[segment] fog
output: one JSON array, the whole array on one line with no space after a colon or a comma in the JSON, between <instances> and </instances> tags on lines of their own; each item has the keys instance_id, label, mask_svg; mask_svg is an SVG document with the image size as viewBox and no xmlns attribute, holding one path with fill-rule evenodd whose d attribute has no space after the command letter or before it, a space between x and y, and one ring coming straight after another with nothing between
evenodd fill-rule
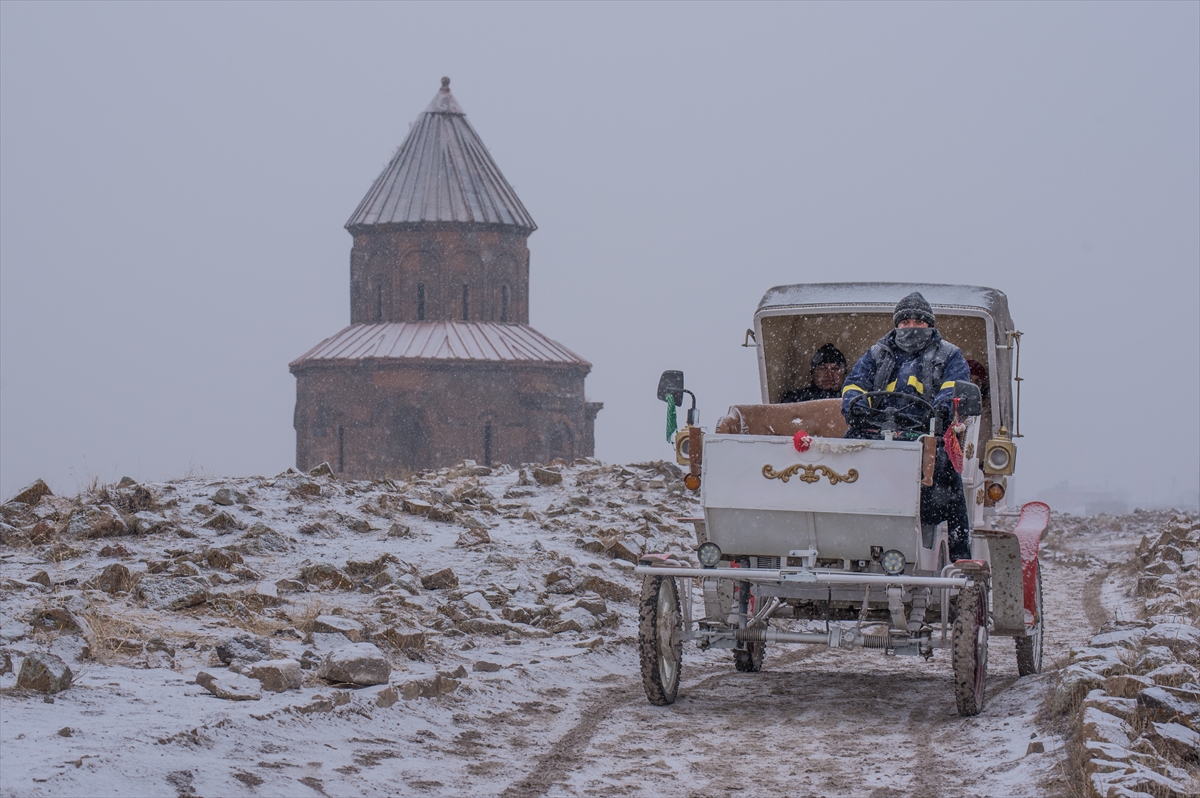
<instances>
[{"instance_id":1,"label":"fog","mask_svg":"<svg viewBox=\"0 0 1200 798\"><path fill-rule=\"evenodd\" d=\"M0 3L0 492L5 498L38 476L67 494L93 479L159 479L194 474L275 474L294 462L292 360L349 323L349 236L342 226L447 74L459 103L539 226L531 238L531 324L592 362L588 398L606 403L596 423L597 455L611 462L670 457L655 385L663 368L682 368L710 428L729 404L760 401L754 350L739 346L760 297L771 286L799 282L875 280L980 284L1004 290L1024 343L1018 496L1028 500L1059 484L1132 504L1196 503L1200 472L1200 3L990 4L142 4Z\"/></svg>"}]
</instances>

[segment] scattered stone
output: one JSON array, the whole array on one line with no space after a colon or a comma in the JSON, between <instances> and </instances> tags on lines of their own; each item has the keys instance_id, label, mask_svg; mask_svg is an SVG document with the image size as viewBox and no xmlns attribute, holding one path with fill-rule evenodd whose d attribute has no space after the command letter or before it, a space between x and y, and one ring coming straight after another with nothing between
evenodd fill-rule
<instances>
[{"instance_id":1,"label":"scattered stone","mask_svg":"<svg viewBox=\"0 0 1200 798\"><path fill-rule=\"evenodd\" d=\"M17 687L51 695L59 693L69 688L73 680L73 672L58 656L43 652L33 652L25 655L17 679Z\"/></svg>"},{"instance_id":2,"label":"scattered stone","mask_svg":"<svg viewBox=\"0 0 1200 798\"><path fill-rule=\"evenodd\" d=\"M55 536L57 529L54 523L47 519L42 519L35 524L28 532L29 542L40 545L49 541Z\"/></svg>"},{"instance_id":3,"label":"scattered stone","mask_svg":"<svg viewBox=\"0 0 1200 798\"><path fill-rule=\"evenodd\" d=\"M368 643L354 643L334 650L328 653L318 670L317 675L324 680L335 683L346 683L363 686L387 683L391 670L391 666L384 654L375 645Z\"/></svg>"},{"instance_id":4,"label":"scattered stone","mask_svg":"<svg viewBox=\"0 0 1200 798\"><path fill-rule=\"evenodd\" d=\"M428 515L433 505L425 501L413 498L405 498L403 501L403 508L405 512L418 515Z\"/></svg>"},{"instance_id":5,"label":"scattered stone","mask_svg":"<svg viewBox=\"0 0 1200 798\"><path fill-rule=\"evenodd\" d=\"M411 529L408 525L397 523L393 523L389 528L387 532L387 537L392 538L403 538L411 536Z\"/></svg>"},{"instance_id":6,"label":"scattered stone","mask_svg":"<svg viewBox=\"0 0 1200 798\"><path fill-rule=\"evenodd\" d=\"M457 538L456 545L466 547L470 547L490 543L491 541L488 531L481 527L474 527L460 533Z\"/></svg>"},{"instance_id":7,"label":"scattered stone","mask_svg":"<svg viewBox=\"0 0 1200 798\"><path fill-rule=\"evenodd\" d=\"M445 568L434 573L421 577L421 584L427 590L433 590L457 588L459 584L458 578L451 568Z\"/></svg>"},{"instance_id":8,"label":"scattered stone","mask_svg":"<svg viewBox=\"0 0 1200 798\"><path fill-rule=\"evenodd\" d=\"M364 628L362 624L349 618L331 615L323 615L316 618L313 624L312 631L318 633L340 634L354 643L362 642L366 635Z\"/></svg>"},{"instance_id":9,"label":"scattered stone","mask_svg":"<svg viewBox=\"0 0 1200 798\"><path fill-rule=\"evenodd\" d=\"M237 491L228 487L221 487L212 495L212 502L217 505L222 506L232 506L236 504L244 503L248 500L248 496L240 491Z\"/></svg>"},{"instance_id":10,"label":"scattered stone","mask_svg":"<svg viewBox=\"0 0 1200 798\"><path fill-rule=\"evenodd\" d=\"M1144 638L1145 645L1159 645L1169 648L1178 656L1196 659L1200 649L1200 629L1180 623L1160 623L1151 628Z\"/></svg>"},{"instance_id":11,"label":"scattered stone","mask_svg":"<svg viewBox=\"0 0 1200 798\"><path fill-rule=\"evenodd\" d=\"M196 677L196 683L221 699L230 700L260 700L262 696L261 687L258 681L249 678L241 674L229 671L221 672L200 671Z\"/></svg>"},{"instance_id":12,"label":"scattered stone","mask_svg":"<svg viewBox=\"0 0 1200 798\"><path fill-rule=\"evenodd\" d=\"M1078 664L1071 664L1061 673L1056 689L1052 704L1055 711L1060 714L1065 714L1071 711L1088 692L1094 689L1103 688L1105 679L1092 671Z\"/></svg>"},{"instance_id":13,"label":"scattered stone","mask_svg":"<svg viewBox=\"0 0 1200 798\"><path fill-rule=\"evenodd\" d=\"M242 555L236 551L219 548L210 548L204 551L204 560L209 567L222 570L227 570L235 564L240 564L244 562Z\"/></svg>"},{"instance_id":14,"label":"scattered stone","mask_svg":"<svg viewBox=\"0 0 1200 798\"><path fill-rule=\"evenodd\" d=\"M199 567L192 562L187 560L183 560L178 562L170 569L170 573L175 576L194 577L198 577L201 573Z\"/></svg>"},{"instance_id":15,"label":"scattered stone","mask_svg":"<svg viewBox=\"0 0 1200 798\"><path fill-rule=\"evenodd\" d=\"M396 688L392 686L388 686L377 693L376 700L376 706L380 708L388 708L395 704L399 699L399 693Z\"/></svg>"},{"instance_id":16,"label":"scattered stone","mask_svg":"<svg viewBox=\"0 0 1200 798\"><path fill-rule=\"evenodd\" d=\"M478 672L497 672L501 670L503 666L499 664L484 660L481 660L474 663L473 667L473 671Z\"/></svg>"},{"instance_id":17,"label":"scattered stone","mask_svg":"<svg viewBox=\"0 0 1200 798\"><path fill-rule=\"evenodd\" d=\"M66 528L68 534L89 539L129 534L129 530L125 522L115 508L110 505L104 505L96 506L88 505L80 508L72 514Z\"/></svg>"},{"instance_id":18,"label":"scattered stone","mask_svg":"<svg viewBox=\"0 0 1200 798\"><path fill-rule=\"evenodd\" d=\"M367 533L375 530L366 519L358 518L351 518L347 523L347 527L352 531L358 533Z\"/></svg>"},{"instance_id":19,"label":"scattered stone","mask_svg":"<svg viewBox=\"0 0 1200 798\"><path fill-rule=\"evenodd\" d=\"M633 591L629 588L614 582L609 581L597 576L588 576L583 581L580 587L583 591L596 593L603 598L614 601L623 603L631 601L634 597Z\"/></svg>"},{"instance_id":20,"label":"scattered stone","mask_svg":"<svg viewBox=\"0 0 1200 798\"><path fill-rule=\"evenodd\" d=\"M268 526L260 522L256 522L246 532L242 539L246 550L257 553L286 552L291 548L286 538L282 535Z\"/></svg>"},{"instance_id":21,"label":"scattered stone","mask_svg":"<svg viewBox=\"0 0 1200 798\"><path fill-rule=\"evenodd\" d=\"M455 521L457 515L454 509L435 505L428 510L427 517L431 520L449 523Z\"/></svg>"},{"instance_id":22,"label":"scattered stone","mask_svg":"<svg viewBox=\"0 0 1200 798\"><path fill-rule=\"evenodd\" d=\"M602 599L596 598L589 598L585 597L579 599L575 602L577 606L586 610L594 615L602 615L608 612L608 608L606 604Z\"/></svg>"},{"instance_id":23,"label":"scattered stone","mask_svg":"<svg viewBox=\"0 0 1200 798\"><path fill-rule=\"evenodd\" d=\"M533 478L539 485L546 486L552 486L561 484L563 480L563 476L561 472L539 467L534 467L531 471Z\"/></svg>"},{"instance_id":24,"label":"scattered stone","mask_svg":"<svg viewBox=\"0 0 1200 798\"><path fill-rule=\"evenodd\" d=\"M323 589L350 590L355 587L355 583L339 569L329 563L320 563L303 568L301 572L301 580L310 585L316 585Z\"/></svg>"},{"instance_id":25,"label":"scattered stone","mask_svg":"<svg viewBox=\"0 0 1200 798\"><path fill-rule=\"evenodd\" d=\"M293 659L261 660L249 668L249 676L259 681L263 689L272 692L281 692L299 688L302 683L302 673L300 663Z\"/></svg>"},{"instance_id":26,"label":"scattered stone","mask_svg":"<svg viewBox=\"0 0 1200 798\"><path fill-rule=\"evenodd\" d=\"M572 631L583 633L584 629L577 619L567 619L550 625L549 630L555 634Z\"/></svg>"},{"instance_id":27,"label":"scattered stone","mask_svg":"<svg viewBox=\"0 0 1200 798\"><path fill-rule=\"evenodd\" d=\"M120 563L112 563L105 567L99 575L85 584L84 586L110 594L121 592L130 592L134 587L137 581L126 566Z\"/></svg>"},{"instance_id":28,"label":"scattered stone","mask_svg":"<svg viewBox=\"0 0 1200 798\"><path fill-rule=\"evenodd\" d=\"M457 690L460 685L458 680L438 674L434 678L408 681L398 686L401 697L407 700L414 700L418 698L436 698Z\"/></svg>"},{"instance_id":29,"label":"scattered stone","mask_svg":"<svg viewBox=\"0 0 1200 798\"><path fill-rule=\"evenodd\" d=\"M330 477L334 476L334 472L329 463L324 462L309 471L309 475L315 477L325 476Z\"/></svg>"},{"instance_id":30,"label":"scattered stone","mask_svg":"<svg viewBox=\"0 0 1200 798\"><path fill-rule=\"evenodd\" d=\"M427 632L420 630L391 626L373 636L375 641L385 641L399 651L408 656L417 654L425 649L429 636Z\"/></svg>"},{"instance_id":31,"label":"scattered stone","mask_svg":"<svg viewBox=\"0 0 1200 798\"><path fill-rule=\"evenodd\" d=\"M49 487L42 479L38 478L31 484L21 490L10 499L9 502L18 502L32 506L36 506L43 496L53 495Z\"/></svg>"},{"instance_id":32,"label":"scattered stone","mask_svg":"<svg viewBox=\"0 0 1200 798\"><path fill-rule=\"evenodd\" d=\"M400 562L396 557L389 553L384 553L375 559L368 561L347 561L345 570L347 574L359 578L372 576L385 570L389 564L399 564Z\"/></svg>"},{"instance_id":33,"label":"scattered stone","mask_svg":"<svg viewBox=\"0 0 1200 798\"><path fill-rule=\"evenodd\" d=\"M243 524L226 511L223 510L216 513L200 525L204 528L215 530L221 532L226 532L243 528Z\"/></svg>"},{"instance_id":34,"label":"scattered stone","mask_svg":"<svg viewBox=\"0 0 1200 798\"><path fill-rule=\"evenodd\" d=\"M1152 726L1154 733L1151 737L1152 742L1164 747L1179 758L1195 761L1200 760L1200 734L1178 723L1171 722L1163 723L1153 722Z\"/></svg>"},{"instance_id":35,"label":"scattered stone","mask_svg":"<svg viewBox=\"0 0 1200 798\"><path fill-rule=\"evenodd\" d=\"M73 736L73 730L69 727L64 727L55 734L61 737L68 738Z\"/></svg>"},{"instance_id":36,"label":"scattered stone","mask_svg":"<svg viewBox=\"0 0 1200 798\"><path fill-rule=\"evenodd\" d=\"M11 654L7 651L0 651L0 675L10 673L14 670Z\"/></svg>"},{"instance_id":37,"label":"scattered stone","mask_svg":"<svg viewBox=\"0 0 1200 798\"><path fill-rule=\"evenodd\" d=\"M288 579L284 578L275 582L275 587L279 593L292 592L304 592L306 589L306 585L298 580Z\"/></svg>"},{"instance_id":38,"label":"scattered stone","mask_svg":"<svg viewBox=\"0 0 1200 798\"><path fill-rule=\"evenodd\" d=\"M1146 677L1131 674L1109 677L1104 683L1104 691L1113 697L1134 698L1143 690L1154 685L1153 681Z\"/></svg>"},{"instance_id":39,"label":"scattered stone","mask_svg":"<svg viewBox=\"0 0 1200 798\"><path fill-rule=\"evenodd\" d=\"M137 595L152 608L160 610L179 610L205 603L209 595L207 582L197 577L170 577L152 576L141 579L137 586Z\"/></svg>"},{"instance_id":40,"label":"scattered stone","mask_svg":"<svg viewBox=\"0 0 1200 798\"><path fill-rule=\"evenodd\" d=\"M30 576L27 581L42 585L48 588L51 586L51 581L48 574L45 570L41 570Z\"/></svg>"},{"instance_id":41,"label":"scattered stone","mask_svg":"<svg viewBox=\"0 0 1200 798\"><path fill-rule=\"evenodd\" d=\"M1037 753L1038 754L1045 752L1044 742L1040 741L1030 741L1027 747L1026 756Z\"/></svg>"},{"instance_id":42,"label":"scattered stone","mask_svg":"<svg viewBox=\"0 0 1200 798\"><path fill-rule=\"evenodd\" d=\"M216 653L221 663L228 665L235 660L246 662L256 662L267 659L271 656L271 649L269 641L247 635L239 635L218 644L215 648Z\"/></svg>"},{"instance_id":43,"label":"scattered stone","mask_svg":"<svg viewBox=\"0 0 1200 798\"><path fill-rule=\"evenodd\" d=\"M119 543L114 544L107 544L101 548L97 555L100 557L114 557L127 558L132 556L132 553L124 546Z\"/></svg>"}]
</instances>

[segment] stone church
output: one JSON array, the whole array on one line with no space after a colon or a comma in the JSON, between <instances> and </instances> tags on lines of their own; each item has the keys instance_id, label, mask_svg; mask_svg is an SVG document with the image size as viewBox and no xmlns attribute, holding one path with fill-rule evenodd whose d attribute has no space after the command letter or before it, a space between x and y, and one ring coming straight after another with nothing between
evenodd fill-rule
<instances>
[{"instance_id":1,"label":"stone church","mask_svg":"<svg viewBox=\"0 0 1200 798\"><path fill-rule=\"evenodd\" d=\"M450 92L448 78L442 78L442 88L412 126L409 135L344 226L354 238L350 258L350 325L289 364L298 382L294 422L297 439L297 467L306 470L326 461L338 472L354 478L374 478L474 459L481 464L539 462L593 455L595 418L603 404L585 400L584 384L591 367L587 361L529 326L529 236L537 227Z\"/></svg>"}]
</instances>

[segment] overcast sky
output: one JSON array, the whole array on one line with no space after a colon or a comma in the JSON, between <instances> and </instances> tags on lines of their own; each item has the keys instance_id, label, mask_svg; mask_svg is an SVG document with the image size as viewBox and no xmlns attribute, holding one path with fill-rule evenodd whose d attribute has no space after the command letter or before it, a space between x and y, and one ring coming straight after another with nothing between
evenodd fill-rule
<instances>
[{"instance_id":1,"label":"overcast sky","mask_svg":"<svg viewBox=\"0 0 1200 798\"><path fill-rule=\"evenodd\" d=\"M708 426L731 404L760 400L753 350L739 347L761 295L774 284L836 280L890 280L982 284L1005 290L1024 340L1023 432L1017 463L1022 499L1064 480L1150 504L1198 489L1200 464L1200 3L667 4L4 3L0 4L0 492L5 498L39 475L69 494L93 478L276 473L294 462L294 382L286 363L348 324L350 237L342 226L437 89L443 76L540 228L531 238L531 324L593 362L588 398L606 403L596 423L597 455L611 462L670 457L654 386L661 369L683 368Z\"/></svg>"}]
</instances>

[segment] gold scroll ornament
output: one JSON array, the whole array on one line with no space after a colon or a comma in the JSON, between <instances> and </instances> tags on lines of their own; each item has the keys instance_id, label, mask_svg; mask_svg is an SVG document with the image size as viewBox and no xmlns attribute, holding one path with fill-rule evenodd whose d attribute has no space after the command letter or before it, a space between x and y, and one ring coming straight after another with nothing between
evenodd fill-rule
<instances>
[{"instance_id":1,"label":"gold scroll ornament","mask_svg":"<svg viewBox=\"0 0 1200 798\"><path fill-rule=\"evenodd\" d=\"M787 467L777 473L770 464L765 464L762 469L763 476L768 479L778 479L786 484L794 474L800 481L810 484L818 482L822 473L827 477L831 485L835 485L841 482L852 483L856 481L859 475L856 469L849 469L846 475L840 475L831 469L823 465L815 465L795 464Z\"/></svg>"}]
</instances>

